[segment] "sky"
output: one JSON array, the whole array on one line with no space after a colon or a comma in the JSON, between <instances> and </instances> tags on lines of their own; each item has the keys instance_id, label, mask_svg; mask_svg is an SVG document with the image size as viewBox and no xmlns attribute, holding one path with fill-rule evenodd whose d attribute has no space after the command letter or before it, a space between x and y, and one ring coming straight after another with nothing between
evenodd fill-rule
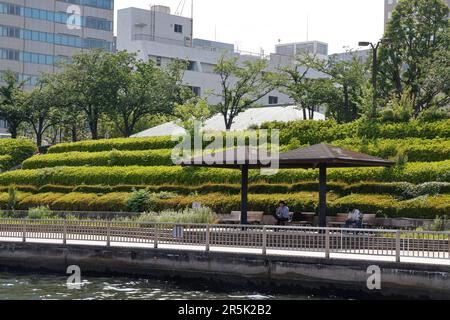
<instances>
[{"instance_id":1,"label":"sky","mask_svg":"<svg viewBox=\"0 0 450 320\"><path fill-rule=\"evenodd\" d=\"M194 38L199 38L231 43L240 50L258 53L263 49L266 54L274 51L275 45L281 41L281 43L297 42L309 40L317 40L329 43L329 53L345 52L347 48L357 48L358 41L377 41L382 37L384 25L384 0L194 0ZM179 6L181 0L114 0L116 10L129 7L150 8L150 4L157 4L170 6L173 14ZM186 1L182 15L187 17L191 16L191 0L182 0L181 4Z\"/></svg>"}]
</instances>

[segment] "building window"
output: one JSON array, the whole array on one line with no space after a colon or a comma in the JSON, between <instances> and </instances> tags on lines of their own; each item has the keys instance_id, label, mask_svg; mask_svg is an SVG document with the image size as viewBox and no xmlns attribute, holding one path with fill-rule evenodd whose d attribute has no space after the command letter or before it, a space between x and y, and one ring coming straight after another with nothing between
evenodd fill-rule
<instances>
[{"instance_id":1,"label":"building window","mask_svg":"<svg viewBox=\"0 0 450 320\"><path fill-rule=\"evenodd\" d=\"M200 97L201 95L201 89L200 87L196 87L192 86L193 87L190 87L192 91L196 96Z\"/></svg>"},{"instance_id":2,"label":"building window","mask_svg":"<svg viewBox=\"0 0 450 320\"><path fill-rule=\"evenodd\" d=\"M156 66L161 67L162 65L162 57L158 56L156 58Z\"/></svg>"},{"instance_id":3,"label":"building window","mask_svg":"<svg viewBox=\"0 0 450 320\"><path fill-rule=\"evenodd\" d=\"M274 105L274 104L278 104L278 97L276 96L269 96L269 104Z\"/></svg>"},{"instance_id":4,"label":"building window","mask_svg":"<svg viewBox=\"0 0 450 320\"><path fill-rule=\"evenodd\" d=\"M177 33L183 33L183 26L178 24L175 24L174 27L174 32Z\"/></svg>"}]
</instances>

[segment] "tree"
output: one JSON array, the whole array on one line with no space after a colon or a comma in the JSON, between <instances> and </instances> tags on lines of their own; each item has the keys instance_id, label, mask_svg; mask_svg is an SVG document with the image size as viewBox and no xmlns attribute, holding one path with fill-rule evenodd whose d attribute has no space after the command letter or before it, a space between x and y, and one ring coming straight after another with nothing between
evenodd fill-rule
<instances>
[{"instance_id":1,"label":"tree","mask_svg":"<svg viewBox=\"0 0 450 320\"><path fill-rule=\"evenodd\" d=\"M202 127L208 118L209 119L213 114L211 108L205 100L201 99L191 99L190 101L182 105L177 105L174 110L175 115L178 119L178 123L187 131L191 133L191 137L195 132L195 126L198 122Z\"/></svg>"},{"instance_id":2,"label":"tree","mask_svg":"<svg viewBox=\"0 0 450 320\"><path fill-rule=\"evenodd\" d=\"M267 65L267 61L261 59L253 61L246 60L239 64L238 58L225 59L222 55L215 68L215 72L220 76L221 92L213 92L212 96L219 98L220 102L212 106L213 110L219 113L223 116L226 130L230 130L234 120L237 115L251 107L259 100L275 89L275 79L273 73L265 71Z\"/></svg>"},{"instance_id":3,"label":"tree","mask_svg":"<svg viewBox=\"0 0 450 320\"><path fill-rule=\"evenodd\" d=\"M423 85L423 79L427 77L430 64L434 64L430 57L436 57L436 52L448 52L450 43L448 35L449 24L448 19L449 10L447 4L441 0L401 0L394 11L386 29L385 36L389 41L381 46L380 57L381 68L379 79L385 98L389 98L393 91L399 99L405 90L410 91L413 99L415 117L422 110L432 106L436 96L442 94L434 89ZM448 65L450 61L446 60L443 65Z\"/></svg>"},{"instance_id":4,"label":"tree","mask_svg":"<svg viewBox=\"0 0 450 320\"><path fill-rule=\"evenodd\" d=\"M310 66L329 76L336 87L334 91L330 88L327 92L331 99L328 99L329 113L338 123L345 123L353 121L359 118L362 110L361 105L361 98L363 94L363 88L369 79L368 74L368 64L351 52L348 52L351 58L347 60L339 60L336 55L325 61L316 60L312 66Z\"/></svg>"},{"instance_id":5,"label":"tree","mask_svg":"<svg viewBox=\"0 0 450 320\"><path fill-rule=\"evenodd\" d=\"M26 122L30 124L35 134L37 146L40 147L42 146L43 137L45 133L50 127L55 125L60 122L60 114L58 108L57 109L58 103L57 101L59 96L54 89L52 79L51 77L44 77L39 82L38 86L32 91L26 94L25 100Z\"/></svg>"},{"instance_id":6,"label":"tree","mask_svg":"<svg viewBox=\"0 0 450 320\"><path fill-rule=\"evenodd\" d=\"M2 79L5 84L0 87L0 117L7 122L8 129L12 138L17 138L18 130L19 126L25 121L26 117L23 88L25 81L19 82L14 73L7 71L2 74Z\"/></svg>"},{"instance_id":7,"label":"tree","mask_svg":"<svg viewBox=\"0 0 450 320\"><path fill-rule=\"evenodd\" d=\"M98 125L101 115L107 112L109 107L114 104L116 98L117 88L117 66L114 64L118 61L114 56L114 54L100 50L91 50L91 51L74 55L71 62L65 66L63 73L59 76L60 82L60 86L64 91L68 105L85 114L91 134L92 139L98 139Z\"/></svg>"},{"instance_id":8,"label":"tree","mask_svg":"<svg viewBox=\"0 0 450 320\"><path fill-rule=\"evenodd\" d=\"M188 96L187 91L181 84L185 64L175 62L169 66L167 70L163 70L155 66L152 60L145 62L141 60L137 60L135 55L125 52L119 52L114 57L115 63L114 72L116 75L111 82L111 86L114 86L115 96L114 103L108 108L110 117L116 120L115 122L118 129L124 137L128 137L134 133L137 124L141 118L148 115L163 114L168 115L173 113L173 108L176 103L183 103Z\"/></svg>"},{"instance_id":9,"label":"tree","mask_svg":"<svg viewBox=\"0 0 450 320\"><path fill-rule=\"evenodd\" d=\"M283 67L279 68L280 73L280 77L278 80L278 84L283 92L285 93L293 100L297 107L303 111L303 118L308 119L307 110L310 115L311 111L306 104L306 98L310 89L310 76L311 66L315 64L315 60L316 58L308 54L301 53L295 56L293 63Z\"/></svg>"}]
</instances>

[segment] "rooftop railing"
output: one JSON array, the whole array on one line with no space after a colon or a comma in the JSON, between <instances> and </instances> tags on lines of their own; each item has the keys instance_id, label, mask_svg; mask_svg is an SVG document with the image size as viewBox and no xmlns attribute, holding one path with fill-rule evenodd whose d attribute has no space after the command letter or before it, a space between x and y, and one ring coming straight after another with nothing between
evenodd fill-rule
<instances>
[{"instance_id":1,"label":"rooftop railing","mask_svg":"<svg viewBox=\"0 0 450 320\"><path fill-rule=\"evenodd\" d=\"M450 259L450 233L446 232L358 229L302 227L265 226L245 225L219 225L160 223L133 221L122 222L95 220L40 220L18 219L0 219L0 242L11 241L85 245L142 247L143 246L157 248L215 251L250 252L258 254L273 254L289 256L304 253L326 258L355 256L368 257L388 257L399 263L404 258L414 258L415 262L424 259Z\"/></svg>"}]
</instances>

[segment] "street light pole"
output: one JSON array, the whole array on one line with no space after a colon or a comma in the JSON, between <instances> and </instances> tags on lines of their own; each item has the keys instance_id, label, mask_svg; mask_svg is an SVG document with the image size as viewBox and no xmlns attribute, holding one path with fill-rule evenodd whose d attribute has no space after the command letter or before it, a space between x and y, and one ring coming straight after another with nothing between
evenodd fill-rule
<instances>
[{"instance_id":1,"label":"street light pole","mask_svg":"<svg viewBox=\"0 0 450 320\"><path fill-rule=\"evenodd\" d=\"M384 43L388 42L388 39L383 39L378 42L379 43L374 44L370 42L359 42L359 46L371 46L372 50L372 55L373 59L372 66L372 75L373 97L371 117L373 120L376 116L377 104L378 93L377 95L377 84L378 62L378 49L381 44Z\"/></svg>"}]
</instances>

